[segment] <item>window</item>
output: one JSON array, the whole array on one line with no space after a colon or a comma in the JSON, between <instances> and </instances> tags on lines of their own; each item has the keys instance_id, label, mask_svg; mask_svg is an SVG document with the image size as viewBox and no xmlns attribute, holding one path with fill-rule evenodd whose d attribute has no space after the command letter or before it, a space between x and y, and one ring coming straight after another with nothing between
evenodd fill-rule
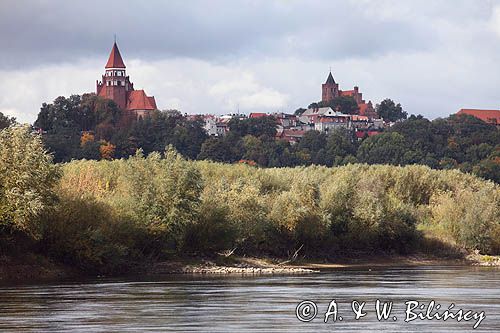
<instances>
[{"instance_id":1,"label":"window","mask_svg":"<svg viewBox=\"0 0 500 333\"><path fill-rule=\"evenodd\" d=\"M117 85L120 86L121 86L121 81L117 81Z\"/></svg>"}]
</instances>

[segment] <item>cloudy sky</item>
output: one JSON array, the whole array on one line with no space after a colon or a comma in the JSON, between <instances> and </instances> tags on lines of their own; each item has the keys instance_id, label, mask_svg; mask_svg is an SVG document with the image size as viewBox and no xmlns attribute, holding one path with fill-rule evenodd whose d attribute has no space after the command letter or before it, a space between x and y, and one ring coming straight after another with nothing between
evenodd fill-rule
<instances>
[{"instance_id":1,"label":"cloudy sky","mask_svg":"<svg viewBox=\"0 0 500 333\"><path fill-rule=\"evenodd\" d=\"M230 0L134 1L0 0L0 112L14 116L23 122L34 122L42 102L50 102L58 96L95 91L95 82L103 72L116 33L119 47L134 86L155 96L160 109L175 108L187 113L206 113L223 114L239 110L244 113L281 111L291 112L321 98L321 85L326 79L330 67L341 89L347 90L358 84L365 98L376 103L387 97L399 101L408 112L434 118L448 115L463 107L500 108L500 0L396 1L312 1Z\"/></svg>"}]
</instances>

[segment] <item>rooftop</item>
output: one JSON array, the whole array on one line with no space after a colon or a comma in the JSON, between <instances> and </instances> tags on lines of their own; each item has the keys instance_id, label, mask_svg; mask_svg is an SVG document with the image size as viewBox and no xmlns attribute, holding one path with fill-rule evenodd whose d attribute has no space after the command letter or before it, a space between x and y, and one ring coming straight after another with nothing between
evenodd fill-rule
<instances>
[{"instance_id":1,"label":"rooftop","mask_svg":"<svg viewBox=\"0 0 500 333\"><path fill-rule=\"evenodd\" d=\"M467 114L473 116L482 120L485 122L492 124L499 124L500 126L500 110L494 110L474 109L460 109L457 114Z\"/></svg>"},{"instance_id":2,"label":"rooftop","mask_svg":"<svg viewBox=\"0 0 500 333\"><path fill-rule=\"evenodd\" d=\"M116 42L115 42L110 53L108 60L106 64L105 68L126 68L118 48Z\"/></svg>"}]
</instances>

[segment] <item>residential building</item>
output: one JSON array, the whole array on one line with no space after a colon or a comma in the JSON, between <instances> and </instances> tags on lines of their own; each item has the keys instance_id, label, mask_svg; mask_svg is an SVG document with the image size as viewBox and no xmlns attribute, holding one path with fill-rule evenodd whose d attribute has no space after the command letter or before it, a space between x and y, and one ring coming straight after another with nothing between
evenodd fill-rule
<instances>
[{"instance_id":1,"label":"residential building","mask_svg":"<svg viewBox=\"0 0 500 333\"><path fill-rule=\"evenodd\" d=\"M287 129L279 128L276 135L276 139L288 141L291 144L295 144L299 142L302 138L304 135L306 131L305 130L295 129Z\"/></svg>"},{"instance_id":2,"label":"residential building","mask_svg":"<svg viewBox=\"0 0 500 333\"><path fill-rule=\"evenodd\" d=\"M297 125L297 117L296 115L283 113L279 113L275 113L271 115L277 120L278 125L283 127L284 128L288 128L293 127Z\"/></svg>"},{"instance_id":3,"label":"residential building","mask_svg":"<svg viewBox=\"0 0 500 333\"><path fill-rule=\"evenodd\" d=\"M314 129L321 132L328 132L335 129L339 128L352 129L351 120L351 115L343 114L339 112L329 112L319 118L318 120L314 125Z\"/></svg>"}]
</instances>

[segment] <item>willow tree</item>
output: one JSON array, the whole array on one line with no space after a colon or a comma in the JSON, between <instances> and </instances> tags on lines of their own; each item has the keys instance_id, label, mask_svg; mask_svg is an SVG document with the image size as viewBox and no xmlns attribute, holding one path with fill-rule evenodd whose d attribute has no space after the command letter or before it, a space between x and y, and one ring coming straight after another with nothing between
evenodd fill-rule
<instances>
[{"instance_id":1,"label":"willow tree","mask_svg":"<svg viewBox=\"0 0 500 333\"><path fill-rule=\"evenodd\" d=\"M38 218L43 211L52 204L54 199L53 192L53 187L57 181L59 174L57 167L52 162L52 157L44 148L40 136L32 133L29 126L11 126L0 131L0 226L3 232L20 231L34 238L40 237L41 226Z\"/></svg>"}]
</instances>

